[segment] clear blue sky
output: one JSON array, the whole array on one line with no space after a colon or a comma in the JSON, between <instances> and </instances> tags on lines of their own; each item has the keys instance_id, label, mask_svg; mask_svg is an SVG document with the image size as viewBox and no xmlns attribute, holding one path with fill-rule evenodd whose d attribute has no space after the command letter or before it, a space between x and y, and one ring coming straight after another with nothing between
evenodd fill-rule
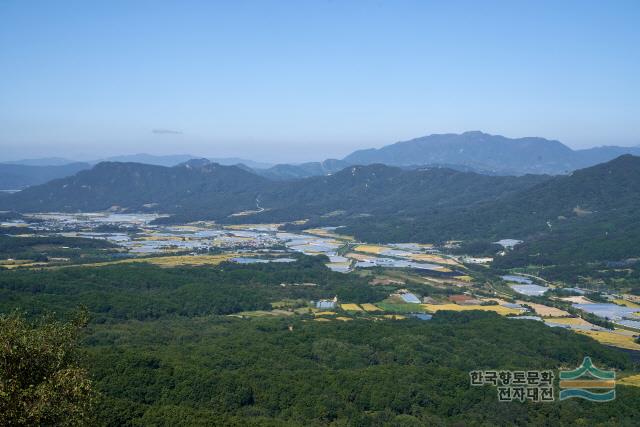
<instances>
[{"instance_id":1,"label":"clear blue sky","mask_svg":"<svg viewBox=\"0 0 640 427\"><path fill-rule=\"evenodd\" d=\"M431 133L479 130L511 136L541 136L559 140L573 147L640 144L640 1L472 1L468 2L386 1L157 1L54 1L0 0L0 160L54 155L81 158L136 152L183 153L212 156L241 156L258 160L301 161L343 156L354 149L378 146ZM173 130L181 133L158 133L153 130Z\"/></svg>"}]
</instances>

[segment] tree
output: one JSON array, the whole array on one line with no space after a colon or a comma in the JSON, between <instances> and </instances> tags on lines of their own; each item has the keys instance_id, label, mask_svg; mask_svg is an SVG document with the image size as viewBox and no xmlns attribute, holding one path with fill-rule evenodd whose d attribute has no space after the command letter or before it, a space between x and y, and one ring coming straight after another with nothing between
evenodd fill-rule
<instances>
[{"instance_id":1,"label":"tree","mask_svg":"<svg viewBox=\"0 0 640 427\"><path fill-rule=\"evenodd\" d=\"M46 317L31 322L17 311L7 315L0 315L0 415L0 425L84 425L89 423L92 410L96 397L87 371L80 366L78 340L81 331L87 324L88 316L86 311L82 311L69 323L58 322Z\"/></svg>"}]
</instances>

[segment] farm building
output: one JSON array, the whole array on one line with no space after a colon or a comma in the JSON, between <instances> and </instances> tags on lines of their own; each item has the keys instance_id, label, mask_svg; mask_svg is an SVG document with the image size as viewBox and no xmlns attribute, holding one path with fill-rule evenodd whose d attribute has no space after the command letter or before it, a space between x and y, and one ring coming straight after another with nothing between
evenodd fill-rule
<instances>
[{"instance_id":1,"label":"farm building","mask_svg":"<svg viewBox=\"0 0 640 427\"><path fill-rule=\"evenodd\" d=\"M336 308L337 304L337 296L330 300L321 300L317 301L315 305L317 309L332 309Z\"/></svg>"},{"instance_id":2,"label":"farm building","mask_svg":"<svg viewBox=\"0 0 640 427\"><path fill-rule=\"evenodd\" d=\"M393 296L397 296L401 298L404 302L409 303L413 303L417 304L421 303L420 299L414 294L405 289L401 289L395 294L390 295Z\"/></svg>"}]
</instances>

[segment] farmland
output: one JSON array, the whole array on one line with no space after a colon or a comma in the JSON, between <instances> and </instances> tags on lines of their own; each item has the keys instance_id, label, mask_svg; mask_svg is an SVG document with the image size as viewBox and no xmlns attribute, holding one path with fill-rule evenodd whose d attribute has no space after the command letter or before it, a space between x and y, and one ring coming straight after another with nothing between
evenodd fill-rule
<instances>
[{"instance_id":1,"label":"farmland","mask_svg":"<svg viewBox=\"0 0 640 427\"><path fill-rule=\"evenodd\" d=\"M530 298L516 295L486 268L471 268L439 247L408 244L371 245L346 239L330 229L308 229L296 232L279 231L280 224L262 224L221 226L209 223L156 226L146 222L121 224L112 231L92 231L92 226L73 216L63 217L71 221L64 226L55 221L43 223L70 239L87 238L115 242L98 261L79 256L68 261L5 261L22 265L0 274L1 310L24 306L30 316L51 312L67 317L77 306L87 306L93 319L86 345L108 408L125 403L145 415L165 407L155 394L156 386L171 394L168 387L143 384L135 386L149 397L140 400L132 393L123 398L121 389L133 387L127 373L145 369L145 376L159 382L189 382L187 387L212 387L214 395L226 386L252 397L241 405L224 393L225 403L216 404L230 414L245 414L243 407L279 408L277 418L290 416L260 390L275 388L262 383L275 368L280 374L279 385L284 377L308 384L310 366L350 367L354 362L362 368L382 370L365 387L395 391L398 375L414 388L430 379L420 374L431 362L407 377L389 366L410 367L424 361L425 347L430 358L450 356L436 344L445 344L466 329L459 343L475 340L494 346L484 359L494 361L499 354L508 354L508 364L529 362L528 356L511 352L512 344L525 337L544 337L543 347L553 344L545 353L545 364L556 350L570 355L583 345L593 356L608 349L601 345L638 350L633 332L607 331L550 304L568 304L572 301ZM215 385L201 383L209 374L191 372L210 363L222 351L232 351L218 363L237 366L252 365L261 374L237 379L233 370L225 371L224 380L215 378ZM522 305L529 306L547 322L515 321L503 317L530 318ZM291 403L304 396L316 396L318 390L301 385L305 392L286 397ZM154 343L167 341L181 344L171 355ZM214 349L200 356L194 355L206 340ZM272 351L279 356L264 365L260 360ZM325 371L315 373L314 384L325 381ZM200 403L179 405L186 414ZM242 330L258 339L255 343L237 332ZM188 369L176 378L170 369ZM330 306L316 305L318 301L331 302L338 301ZM466 379L466 372L458 371L454 376ZM109 342L118 342L116 354L110 346ZM140 343L151 343L141 354ZM357 374L349 372L340 384ZM113 421L117 426L129 419ZM548 326L564 325L571 330ZM475 348L472 357L477 358L479 349ZM259 346L256 354L247 350ZM194 364L197 357L207 361ZM251 383L251 391L241 388ZM302 354L309 359L294 359Z\"/></svg>"},{"instance_id":2,"label":"farmland","mask_svg":"<svg viewBox=\"0 0 640 427\"><path fill-rule=\"evenodd\" d=\"M357 245L354 249L355 251L369 253L377 255L381 254L383 252L388 249L387 247L374 245Z\"/></svg>"},{"instance_id":3,"label":"farmland","mask_svg":"<svg viewBox=\"0 0 640 427\"><path fill-rule=\"evenodd\" d=\"M576 325L581 326L594 327L594 325L588 322L581 318L577 317L564 317L556 318L552 317L548 317L544 319L546 323L547 322L558 324L575 326Z\"/></svg>"},{"instance_id":4,"label":"farmland","mask_svg":"<svg viewBox=\"0 0 640 427\"><path fill-rule=\"evenodd\" d=\"M217 265L223 262L238 256L238 254L228 253L230 254L219 255L173 256L142 257L119 260L97 263L83 264L82 267L97 267L111 265L139 263L147 263L167 268L181 266L196 266Z\"/></svg>"},{"instance_id":5,"label":"farmland","mask_svg":"<svg viewBox=\"0 0 640 427\"><path fill-rule=\"evenodd\" d=\"M590 337L603 344L630 350L640 351L640 345L635 340L632 334L624 333L627 332L618 330L614 332L609 331L578 330L576 332Z\"/></svg>"},{"instance_id":6,"label":"farmland","mask_svg":"<svg viewBox=\"0 0 640 427\"><path fill-rule=\"evenodd\" d=\"M535 313L543 317L558 317L571 316L568 312L555 307L549 306L542 304L525 301L519 300L518 299L517 303L522 304L526 304L532 308Z\"/></svg>"},{"instance_id":7,"label":"farmland","mask_svg":"<svg viewBox=\"0 0 640 427\"><path fill-rule=\"evenodd\" d=\"M421 306L427 311L433 313L440 311L450 310L451 311L471 311L475 310L482 311L488 311L503 315L516 315L521 314L521 311L514 309L498 305L469 305L447 304L422 304Z\"/></svg>"},{"instance_id":8,"label":"farmland","mask_svg":"<svg viewBox=\"0 0 640 427\"><path fill-rule=\"evenodd\" d=\"M356 312L363 311L363 310L359 305L350 303L344 303L346 304L341 304L341 308L346 311L358 311Z\"/></svg>"},{"instance_id":9,"label":"farmland","mask_svg":"<svg viewBox=\"0 0 640 427\"><path fill-rule=\"evenodd\" d=\"M637 387L640 387L640 374L636 375L633 375L624 377L615 381L618 384Z\"/></svg>"},{"instance_id":10,"label":"farmland","mask_svg":"<svg viewBox=\"0 0 640 427\"><path fill-rule=\"evenodd\" d=\"M614 299L612 302L616 304L631 308L639 308L640 310L640 304L636 303L623 299Z\"/></svg>"}]
</instances>

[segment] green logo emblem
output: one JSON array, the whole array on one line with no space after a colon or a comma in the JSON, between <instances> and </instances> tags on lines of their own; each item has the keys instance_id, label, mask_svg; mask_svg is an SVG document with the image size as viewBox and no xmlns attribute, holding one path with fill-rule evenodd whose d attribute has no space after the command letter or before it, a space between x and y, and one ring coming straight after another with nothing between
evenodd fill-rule
<instances>
[{"instance_id":1,"label":"green logo emblem","mask_svg":"<svg viewBox=\"0 0 640 427\"><path fill-rule=\"evenodd\" d=\"M596 368L589 357L585 357L580 367L574 370L559 372L560 384L560 392L559 399L563 400L575 397L597 402L606 402L615 399L615 371L606 371ZM579 379L584 376L588 379ZM590 390L599 390L597 392Z\"/></svg>"}]
</instances>

